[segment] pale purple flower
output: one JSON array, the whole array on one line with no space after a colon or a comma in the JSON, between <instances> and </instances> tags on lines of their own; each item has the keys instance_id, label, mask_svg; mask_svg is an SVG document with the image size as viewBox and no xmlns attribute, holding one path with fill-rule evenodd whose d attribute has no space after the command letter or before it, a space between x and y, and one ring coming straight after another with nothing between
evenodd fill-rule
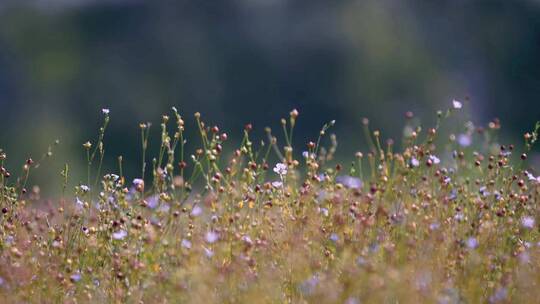
<instances>
[{"instance_id":1,"label":"pale purple flower","mask_svg":"<svg viewBox=\"0 0 540 304\"><path fill-rule=\"evenodd\" d=\"M273 169L273 171L281 176L283 176L287 174L287 172L288 168L286 164L282 163L277 163Z\"/></svg>"},{"instance_id":2,"label":"pale purple flower","mask_svg":"<svg viewBox=\"0 0 540 304\"><path fill-rule=\"evenodd\" d=\"M486 186L482 186L479 190L479 193L483 196L485 197L490 195L491 194L488 190L487 192L487 188Z\"/></svg>"},{"instance_id":3,"label":"pale purple flower","mask_svg":"<svg viewBox=\"0 0 540 304\"><path fill-rule=\"evenodd\" d=\"M434 155L430 155L429 158L433 164L438 164L440 163L440 159L436 156Z\"/></svg>"},{"instance_id":4,"label":"pale purple flower","mask_svg":"<svg viewBox=\"0 0 540 304\"><path fill-rule=\"evenodd\" d=\"M80 281L82 277L80 273L81 272L76 272L70 276L71 281L74 282L78 282Z\"/></svg>"},{"instance_id":5,"label":"pale purple flower","mask_svg":"<svg viewBox=\"0 0 540 304\"><path fill-rule=\"evenodd\" d=\"M168 212L170 209L170 205L165 203L161 205L157 210L164 213Z\"/></svg>"},{"instance_id":6,"label":"pale purple flower","mask_svg":"<svg viewBox=\"0 0 540 304\"><path fill-rule=\"evenodd\" d=\"M362 266L366 265L367 262L365 258L361 256L359 256L358 258L357 256L356 263L358 266Z\"/></svg>"},{"instance_id":7,"label":"pale purple flower","mask_svg":"<svg viewBox=\"0 0 540 304\"><path fill-rule=\"evenodd\" d=\"M472 143L472 136L468 134L459 134L457 140L458 144L463 147L467 147L471 145Z\"/></svg>"},{"instance_id":8,"label":"pale purple flower","mask_svg":"<svg viewBox=\"0 0 540 304\"><path fill-rule=\"evenodd\" d=\"M521 219L522 228L523 227L527 229L531 229L534 228L535 224L535 219L533 217L529 216L526 216Z\"/></svg>"},{"instance_id":9,"label":"pale purple flower","mask_svg":"<svg viewBox=\"0 0 540 304\"><path fill-rule=\"evenodd\" d=\"M440 223L436 222L432 223L431 223L429 227L430 230L433 231L438 230L440 227Z\"/></svg>"},{"instance_id":10,"label":"pale purple flower","mask_svg":"<svg viewBox=\"0 0 540 304\"><path fill-rule=\"evenodd\" d=\"M137 187L139 186L143 186L144 184L144 180L140 178L136 178L134 179L133 180L133 185Z\"/></svg>"},{"instance_id":11,"label":"pale purple flower","mask_svg":"<svg viewBox=\"0 0 540 304\"><path fill-rule=\"evenodd\" d=\"M421 272L416 276L415 281L416 288L419 290L423 290L424 291L428 289L432 281L432 276L431 272Z\"/></svg>"},{"instance_id":12,"label":"pale purple flower","mask_svg":"<svg viewBox=\"0 0 540 304\"><path fill-rule=\"evenodd\" d=\"M118 231L113 233L112 235L113 239L118 240L122 240L129 234L124 230L120 230Z\"/></svg>"},{"instance_id":13,"label":"pale purple flower","mask_svg":"<svg viewBox=\"0 0 540 304\"><path fill-rule=\"evenodd\" d=\"M215 242L219 239L219 234L213 231L208 231L206 234L205 238L206 242L210 243L214 243Z\"/></svg>"},{"instance_id":14,"label":"pale purple flower","mask_svg":"<svg viewBox=\"0 0 540 304\"><path fill-rule=\"evenodd\" d=\"M210 249L205 247L203 247L204 253L207 258L212 258L214 256L214 252Z\"/></svg>"},{"instance_id":15,"label":"pale purple flower","mask_svg":"<svg viewBox=\"0 0 540 304\"><path fill-rule=\"evenodd\" d=\"M304 295L308 295L312 294L315 290L320 281L317 275L313 275L312 277L306 280L300 284L299 288L300 292L304 294Z\"/></svg>"},{"instance_id":16,"label":"pale purple flower","mask_svg":"<svg viewBox=\"0 0 540 304\"><path fill-rule=\"evenodd\" d=\"M323 216L328 217L329 213L329 210L326 208L320 208L320 213L324 214L323 215Z\"/></svg>"},{"instance_id":17,"label":"pale purple flower","mask_svg":"<svg viewBox=\"0 0 540 304\"><path fill-rule=\"evenodd\" d=\"M465 215L464 217L463 213L457 213L454 217L455 220L459 222L463 221L465 219Z\"/></svg>"},{"instance_id":18,"label":"pale purple flower","mask_svg":"<svg viewBox=\"0 0 540 304\"><path fill-rule=\"evenodd\" d=\"M339 237L338 234L334 233L332 233L329 238L330 240L334 242L338 242L339 241Z\"/></svg>"},{"instance_id":19,"label":"pale purple flower","mask_svg":"<svg viewBox=\"0 0 540 304\"><path fill-rule=\"evenodd\" d=\"M310 153L307 151L303 151L302 154L303 157L307 159L307 158L311 158L313 159L315 158L315 154L314 153Z\"/></svg>"},{"instance_id":20,"label":"pale purple flower","mask_svg":"<svg viewBox=\"0 0 540 304\"><path fill-rule=\"evenodd\" d=\"M201 215L203 211L203 210L200 206L196 205L192 208L191 215L196 217L197 216Z\"/></svg>"},{"instance_id":21,"label":"pale purple flower","mask_svg":"<svg viewBox=\"0 0 540 304\"><path fill-rule=\"evenodd\" d=\"M474 249L478 247L478 242L476 238L472 237L468 238L466 242L466 246L470 249Z\"/></svg>"},{"instance_id":22,"label":"pale purple flower","mask_svg":"<svg viewBox=\"0 0 540 304\"><path fill-rule=\"evenodd\" d=\"M336 182L339 183L348 188L355 189L361 188L362 186L362 181L358 178L346 175L342 175L344 176L337 176L336 178Z\"/></svg>"},{"instance_id":23,"label":"pale purple flower","mask_svg":"<svg viewBox=\"0 0 540 304\"><path fill-rule=\"evenodd\" d=\"M346 299L344 303L347 304L359 304L361 303L360 300L354 297L350 297Z\"/></svg>"},{"instance_id":24,"label":"pale purple flower","mask_svg":"<svg viewBox=\"0 0 540 304\"><path fill-rule=\"evenodd\" d=\"M489 297L489 303L498 303L503 302L507 299L508 293L506 288L502 287L501 287L497 289L494 294Z\"/></svg>"},{"instance_id":25,"label":"pale purple flower","mask_svg":"<svg viewBox=\"0 0 540 304\"><path fill-rule=\"evenodd\" d=\"M15 240L13 236L12 235L8 235L5 240L5 243L9 245L12 245L13 244Z\"/></svg>"},{"instance_id":26,"label":"pale purple flower","mask_svg":"<svg viewBox=\"0 0 540 304\"><path fill-rule=\"evenodd\" d=\"M191 241L190 241L186 239L182 239L181 244L181 246L187 249L191 249L192 245Z\"/></svg>"},{"instance_id":27,"label":"pale purple flower","mask_svg":"<svg viewBox=\"0 0 540 304\"><path fill-rule=\"evenodd\" d=\"M159 196L157 195L153 195L149 197L146 200L148 208L153 209L155 209L159 204Z\"/></svg>"},{"instance_id":28,"label":"pale purple flower","mask_svg":"<svg viewBox=\"0 0 540 304\"><path fill-rule=\"evenodd\" d=\"M419 160L414 157L412 159L411 157L410 163L412 167L418 167L420 164Z\"/></svg>"},{"instance_id":29,"label":"pale purple flower","mask_svg":"<svg viewBox=\"0 0 540 304\"><path fill-rule=\"evenodd\" d=\"M279 181L275 181L271 183L273 187L277 188L281 188L283 185L283 183Z\"/></svg>"},{"instance_id":30,"label":"pale purple flower","mask_svg":"<svg viewBox=\"0 0 540 304\"><path fill-rule=\"evenodd\" d=\"M103 114L108 115L110 113L110 109L106 108L103 108L102 111Z\"/></svg>"},{"instance_id":31,"label":"pale purple flower","mask_svg":"<svg viewBox=\"0 0 540 304\"><path fill-rule=\"evenodd\" d=\"M78 198L80 197L76 197L75 200L75 206L77 210L82 210L84 207L84 203L83 201Z\"/></svg>"},{"instance_id":32,"label":"pale purple flower","mask_svg":"<svg viewBox=\"0 0 540 304\"><path fill-rule=\"evenodd\" d=\"M520 263L525 264L531 263L530 262L530 255L526 250L518 255L518 260L519 258Z\"/></svg>"},{"instance_id":33,"label":"pale purple flower","mask_svg":"<svg viewBox=\"0 0 540 304\"><path fill-rule=\"evenodd\" d=\"M529 181L539 183L540 185L540 176L535 177L533 174L527 171L525 171L529 180Z\"/></svg>"},{"instance_id":34,"label":"pale purple flower","mask_svg":"<svg viewBox=\"0 0 540 304\"><path fill-rule=\"evenodd\" d=\"M462 102L459 101L454 99L452 102L452 105L454 109L461 109L463 105Z\"/></svg>"},{"instance_id":35,"label":"pale purple flower","mask_svg":"<svg viewBox=\"0 0 540 304\"><path fill-rule=\"evenodd\" d=\"M454 189L452 189L448 197L447 197L449 201L453 201L453 200L457 199L457 191Z\"/></svg>"},{"instance_id":36,"label":"pale purple flower","mask_svg":"<svg viewBox=\"0 0 540 304\"><path fill-rule=\"evenodd\" d=\"M253 242L249 235L245 235L242 237L242 241L248 245L252 245L253 243Z\"/></svg>"}]
</instances>

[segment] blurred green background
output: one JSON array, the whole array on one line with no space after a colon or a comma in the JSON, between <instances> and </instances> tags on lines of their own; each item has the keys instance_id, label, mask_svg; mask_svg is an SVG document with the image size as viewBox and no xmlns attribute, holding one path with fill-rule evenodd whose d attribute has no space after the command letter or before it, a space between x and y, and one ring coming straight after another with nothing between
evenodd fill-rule
<instances>
[{"instance_id":1,"label":"blurred green background","mask_svg":"<svg viewBox=\"0 0 540 304\"><path fill-rule=\"evenodd\" d=\"M193 126L192 114L199 110L207 121L217 123L232 136L240 134L245 123L253 122L256 135L261 136L266 125L279 129L279 119L296 107L301 114L295 135L300 143L315 138L321 125L334 118L342 155L365 149L360 126L362 117L367 117L388 136L400 136L404 111L413 110L426 124L433 123L435 110L448 107L452 99L470 99L466 106L475 122L485 123L494 117L501 118L504 135L519 143L523 132L530 129L540 115L540 0L442 1L335 1L321 0L299 1L277 0L187 1L99 0L1 0L0 5L0 146L9 153L11 166L17 168L26 157L38 158L57 137L62 142L48 172L59 172L63 162L69 162L74 170L84 164L83 141L94 139L101 119L101 108L110 108L112 120L107 138L107 165L114 166L117 155L124 154L131 175L139 165L140 149L138 122L154 121L153 138L158 139L159 117L174 105L188 118L188 128ZM52 180L38 174L37 181Z\"/></svg>"}]
</instances>

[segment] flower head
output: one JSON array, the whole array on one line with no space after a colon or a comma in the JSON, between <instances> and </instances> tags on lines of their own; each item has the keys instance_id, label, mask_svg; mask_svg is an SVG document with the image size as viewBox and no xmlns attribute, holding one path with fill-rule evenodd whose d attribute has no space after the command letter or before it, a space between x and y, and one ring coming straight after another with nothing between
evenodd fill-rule
<instances>
[{"instance_id":1,"label":"flower head","mask_svg":"<svg viewBox=\"0 0 540 304\"><path fill-rule=\"evenodd\" d=\"M113 239L118 240L122 240L129 234L124 230L120 230L118 231L113 233L112 235Z\"/></svg>"},{"instance_id":2,"label":"flower head","mask_svg":"<svg viewBox=\"0 0 540 304\"><path fill-rule=\"evenodd\" d=\"M219 238L219 234L213 231L208 231L206 234L205 238L206 242L211 243L212 243L216 242Z\"/></svg>"},{"instance_id":3,"label":"flower head","mask_svg":"<svg viewBox=\"0 0 540 304\"><path fill-rule=\"evenodd\" d=\"M288 168L286 164L282 163L277 163L273 169L273 171L281 176L283 176L287 174Z\"/></svg>"},{"instance_id":4,"label":"flower head","mask_svg":"<svg viewBox=\"0 0 540 304\"><path fill-rule=\"evenodd\" d=\"M102 111L103 114L108 115L110 112L111 111L107 108L103 108Z\"/></svg>"},{"instance_id":5,"label":"flower head","mask_svg":"<svg viewBox=\"0 0 540 304\"><path fill-rule=\"evenodd\" d=\"M433 164L438 164L440 163L440 159L436 156L434 155L430 155L429 158Z\"/></svg>"},{"instance_id":6,"label":"flower head","mask_svg":"<svg viewBox=\"0 0 540 304\"><path fill-rule=\"evenodd\" d=\"M529 216L526 216L521 219L521 224L523 228L530 229L534 228L535 223L535 219L533 217Z\"/></svg>"},{"instance_id":7,"label":"flower head","mask_svg":"<svg viewBox=\"0 0 540 304\"><path fill-rule=\"evenodd\" d=\"M474 249L478 247L478 242L476 238L472 237L471 237L467 239L466 244L469 249Z\"/></svg>"},{"instance_id":8,"label":"flower head","mask_svg":"<svg viewBox=\"0 0 540 304\"><path fill-rule=\"evenodd\" d=\"M471 135L467 134L459 134L457 140L458 144L463 147L467 147L471 145L472 143L472 139Z\"/></svg>"},{"instance_id":9,"label":"flower head","mask_svg":"<svg viewBox=\"0 0 540 304\"><path fill-rule=\"evenodd\" d=\"M459 101L454 99L452 102L452 105L454 109L461 109L462 107L462 102Z\"/></svg>"},{"instance_id":10,"label":"flower head","mask_svg":"<svg viewBox=\"0 0 540 304\"><path fill-rule=\"evenodd\" d=\"M190 241L186 239L182 239L181 244L181 246L187 249L191 249L192 245L191 241Z\"/></svg>"},{"instance_id":11,"label":"flower head","mask_svg":"<svg viewBox=\"0 0 540 304\"><path fill-rule=\"evenodd\" d=\"M336 178L336 182L339 183L348 188L355 189L361 188L362 186L362 181L358 178L346 175L342 175L344 176L337 176Z\"/></svg>"},{"instance_id":12,"label":"flower head","mask_svg":"<svg viewBox=\"0 0 540 304\"><path fill-rule=\"evenodd\" d=\"M85 193L89 192L90 191L90 187L86 185L80 185L80 187L79 187L82 192Z\"/></svg>"}]
</instances>

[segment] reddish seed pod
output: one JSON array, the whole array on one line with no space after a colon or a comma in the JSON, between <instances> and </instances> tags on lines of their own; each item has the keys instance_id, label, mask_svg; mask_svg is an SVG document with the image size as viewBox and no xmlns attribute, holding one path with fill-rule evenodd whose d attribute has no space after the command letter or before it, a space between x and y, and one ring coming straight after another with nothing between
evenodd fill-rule
<instances>
[{"instance_id":1,"label":"reddish seed pod","mask_svg":"<svg viewBox=\"0 0 540 304\"><path fill-rule=\"evenodd\" d=\"M523 153L521 156L522 161L523 160L526 160L527 158L527 154Z\"/></svg>"},{"instance_id":2,"label":"reddish seed pod","mask_svg":"<svg viewBox=\"0 0 540 304\"><path fill-rule=\"evenodd\" d=\"M252 125L253 124L249 123L245 125L244 129L249 132L250 131L252 130Z\"/></svg>"},{"instance_id":3,"label":"reddish seed pod","mask_svg":"<svg viewBox=\"0 0 540 304\"><path fill-rule=\"evenodd\" d=\"M218 133L219 131L219 127L217 126L213 126L211 129L212 133Z\"/></svg>"},{"instance_id":4,"label":"reddish seed pod","mask_svg":"<svg viewBox=\"0 0 540 304\"><path fill-rule=\"evenodd\" d=\"M180 163L179 161L179 165L180 169L183 169L187 167L187 163L185 161L181 161Z\"/></svg>"},{"instance_id":5,"label":"reddish seed pod","mask_svg":"<svg viewBox=\"0 0 540 304\"><path fill-rule=\"evenodd\" d=\"M307 144L308 148L312 149L315 148L315 143L311 141Z\"/></svg>"},{"instance_id":6,"label":"reddish seed pod","mask_svg":"<svg viewBox=\"0 0 540 304\"><path fill-rule=\"evenodd\" d=\"M220 135L220 139L223 141L225 141L229 138L228 137L227 133L223 133Z\"/></svg>"}]
</instances>

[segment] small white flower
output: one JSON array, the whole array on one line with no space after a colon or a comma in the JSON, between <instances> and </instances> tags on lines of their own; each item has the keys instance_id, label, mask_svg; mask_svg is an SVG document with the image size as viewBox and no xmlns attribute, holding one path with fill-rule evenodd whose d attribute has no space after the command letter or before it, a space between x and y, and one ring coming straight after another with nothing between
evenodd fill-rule
<instances>
[{"instance_id":1,"label":"small white flower","mask_svg":"<svg viewBox=\"0 0 540 304\"><path fill-rule=\"evenodd\" d=\"M120 230L118 231L113 233L112 235L113 239L118 240L122 240L129 234L124 230Z\"/></svg>"},{"instance_id":2,"label":"small white flower","mask_svg":"<svg viewBox=\"0 0 540 304\"><path fill-rule=\"evenodd\" d=\"M89 192L90 191L90 187L86 185L80 185L80 187L79 187L82 192L85 193Z\"/></svg>"},{"instance_id":3,"label":"small white flower","mask_svg":"<svg viewBox=\"0 0 540 304\"><path fill-rule=\"evenodd\" d=\"M110 112L111 111L107 108L103 108L102 111L103 114L108 115Z\"/></svg>"},{"instance_id":4,"label":"small white flower","mask_svg":"<svg viewBox=\"0 0 540 304\"><path fill-rule=\"evenodd\" d=\"M283 176L287 174L287 172L288 168L286 164L282 163L277 163L275 167L274 166L273 171L281 176Z\"/></svg>"},{"instance_id":5,"label":"small white flower","mask_svg":"<svg viewBox=\"0 0 540 304\"><path fill-rule=\"evenodd\" d=\"M133 181L133 185L137 187L138 186L143 186L144 184L144 180L139 178L135 178Z\"/></svg>"},{"instance_id":6,"label":"small white flower","mask_svg":"<svg viewBox=\"0 0 540 304\"><path fill-rule=\"evenodd\" d=\"M411 166L416 167L418 167L420 164L419 160L414 157L412 158L411 158L410 162Z\"/></svg>"},{"instance_id":7,"label":"small white flower","mask_svg":"<svg viewBox=\"0 0 540 304\"><path fill-rule=\"evenodd\" d=\"M462 107L462 102L461 102L457 100L453 100L452 103L454 109L461 109Z\"/></svg>"},{"instance_id":8,"label":"small white flower","mask_svg":"<svg viewBox=\"0 0 540 304\"><path fill-rule=\"evenodd\" d=\"M522 226L527 229L531 229L534 228L535 223L535 219L533 217L529 216L526 216L522 218L521 221Z\"/></svg>"}]
</instances>

